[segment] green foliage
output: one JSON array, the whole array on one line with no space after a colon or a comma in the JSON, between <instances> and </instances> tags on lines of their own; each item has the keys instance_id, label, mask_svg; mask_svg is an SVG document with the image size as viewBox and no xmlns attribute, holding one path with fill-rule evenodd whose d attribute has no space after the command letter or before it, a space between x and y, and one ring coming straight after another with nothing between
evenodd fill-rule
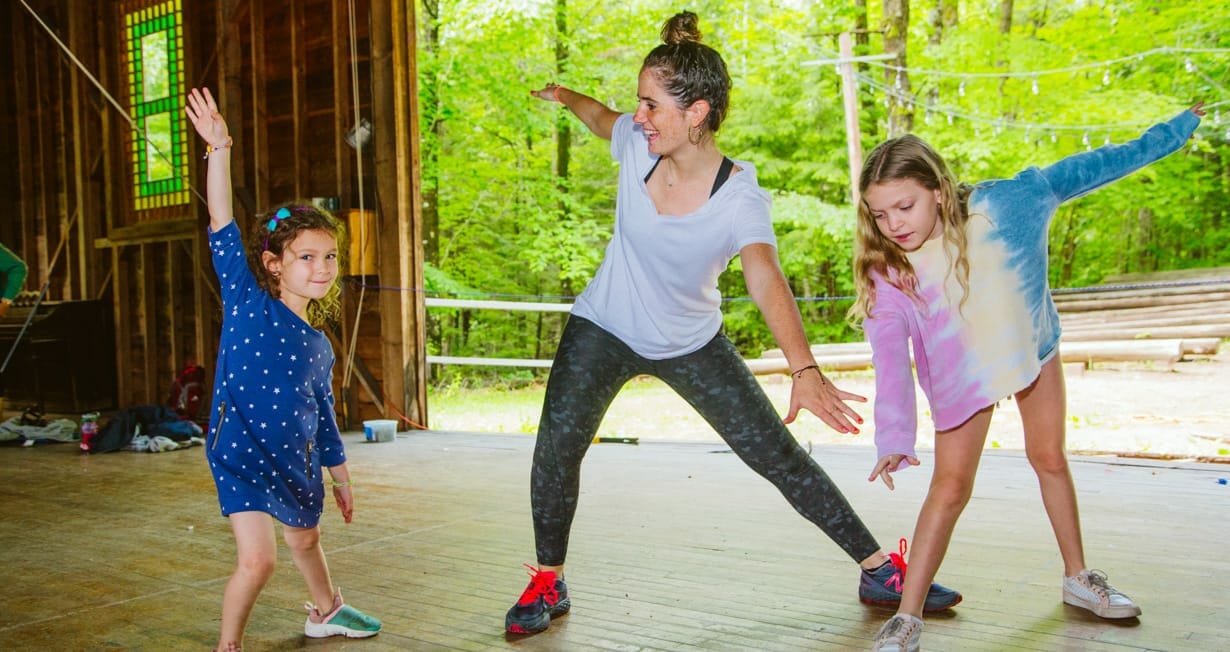
<instances>
[{"instance_id":1,"label":"green foliage","mask_svg":"<svg viewBox=\"0 0 1230 652\"><path fill-rule=\"evenodd\" d=\"M1207 50L1230 47L1230 0L1184 3L1149 0L1017 0L1010 34L999 33L998 3L960 3L959 23L938 43L930 43L932 0L911 3L907 60L914 103L914 132L938 147L961 178L970 182L1014 174L1027 166L1048 164L1086 148L1129 139L1203 98L1211 112L1191 145L1172 157L1061 208L1051 228L1051 282L1058 287L1084 286L1116 273L1230 264L1230 119L1230 56ZM659 27L679 6L655 0L617 2L567 1L566 59L557 68L555 0L525 0L514 3L440 2L439 48L419 53L426 183L439 181L440 249L428 286L441 292L483 293L501 298L571 297L580 292L597 268L612 228L616 172L607 144L556 105L530 97L529 91L557 81L624 111L635 108L636 76L643 56L659 42ZM734 81L731 111L717 138L724 153L754 165L761 184L774 195L773 215L783 269L797 297L812 342L860 339L843 318L853 292L850 275L852 208L840 78L832 64L807 64L837 56L837 32L855 27L859 11L853 3L836 0L701 0L687 7L699 14L704 40L724 55ZM545 358L551 356L563 322L561 315L432 309L433 340L447 354ZM727 332L748 356L775 345L745 287L737 258L721 279ZM864 64L859 83L861 147L868 152L886 132L885 94L895 76L875 64ZM453 367L444 376L528 381L538 372ZM556 176L557 126L562 118L570 127L568 178ZM867 26L879 26L881 2L868 2ZM883 52L881 36L872 33L861 55ZM1053 71L1035 76L1003 76L1021 71ZM1151 52L1157 48L1189 48L1192 52ZM1078 71L1078 65L1114 62ZM440 120L438 140L430 127Z\"/></svg>"}]
</instances>

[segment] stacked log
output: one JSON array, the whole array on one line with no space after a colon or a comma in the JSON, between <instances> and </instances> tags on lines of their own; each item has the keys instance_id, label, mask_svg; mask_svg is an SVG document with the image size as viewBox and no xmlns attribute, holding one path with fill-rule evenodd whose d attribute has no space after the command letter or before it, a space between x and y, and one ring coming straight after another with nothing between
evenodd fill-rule
<instances>
[{"instance_id":1,"label":"stacked log","mask_svg":"<svg viewBox=\"0 0 1230 652\"><path fill-rule=\"evenodd\" d=\"M1169 366L1181 360L1217 354L1221 341L1230 338L1230 268L1213 268L1204 270L1185 270L1144 275L1126 275L1110 278L1105 285L1074 292L1058 291L1053 295L1063 328L1060 353L1064 363L1151 362ZM822 369L836 371L871 368L871 350L865 342L853 343L813 345L812 350ZM754 373L790 373L780 349L765 351L760 359L747 361Z\"/></svg>"}]
</instances>

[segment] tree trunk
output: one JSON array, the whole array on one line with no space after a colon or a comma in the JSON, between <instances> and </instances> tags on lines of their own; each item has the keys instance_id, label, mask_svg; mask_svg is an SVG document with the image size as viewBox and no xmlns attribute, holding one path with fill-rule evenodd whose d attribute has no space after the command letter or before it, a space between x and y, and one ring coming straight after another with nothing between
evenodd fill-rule
<instances>
[{"instance_id":1,"label":"tree trunk","mask_svg":"<svg viewBox=\"0 0 1230 652\"><path fill-rule=\"evenodd\" d=\"M1144 272L1151 271L1157 271L1158 265L1154 239L1154 214L1151 209L1144 207L1138 211L1137 229L1138 237L1136 271Z\"/></svg>"},{"instance_id":2,"label":"tree trunk","mask_svg":"<svg viewBox=\"0 0 1230 652\"><path fill-rule=\"evenodd\" d=\"M1063 287L1070 283L1072 276L1078 231L1077 226L1077 210L1069 206L1064 212L1065 213L1062 220L1063 226L1059 265L1060 272L1058 278L1053 280L1054 286Z\"/></svg>"},{"instance_id":3,"label":"tree trunk","mask_svg":"<svg viewBox=\"0 0 1230 652\"><path fill-rule=\"evenodd\" d=\"M929 16L929 23L931 28L929 43L934 46L940 45L943 41L945 36L952 32L957 28L959 21L958 0L937 0L936 5ZM928 107L935 105L939 100L939 85L934 85L928 92Z\"/></svg>"},{"instance_id":4,"label":"tree trunk","mask_svg":"<svg viewBox=\"0 0 1230 652\"><path fill-rule=\"evenodd\" d=\"M1001 34L1008 35L1011 31L1013 19L1013 0L1000 0L999 7L999 30ZM1005 87L1010 77L1005 76L1000 80L999 90L1002 97L1005 93ZM1007 59L1002 59L997 62L997 66L1002 67L1007 67L1009 63ZM1013 115L1011 111L1006 111L1004 115L1004 119L1012 119Z\"/></svg>"},{"instance_id":5,"label":"tree trunk","mask_svg":"<svg viewBox=\"0 0 1230 652\"><path fill-rule=\"evenodd\" d=\"M557 172L558 182L561 192L566 192L567 183L569 175L571 131L571 117L568 111L559 111L557 117ZM557 79L563 79L566 72L568 54L567 0L556 0L555 21L556 25L555 42L555 58ZM562 211L566 211L564 203L561 199L560 207Z\"/></svg>"},{"instance_id":6,"label":"tree trunk","mask_svg":"<svg viewBox=\"0 0 1230 652\"><path fill-rule=\"evenodd\" d=\"M892 138L900 136L912 130L913 118L913 104L910 98L910 82L908 74L904 69L908 66L906 57L908 34L909 0L883 0L883 12L885 24L884 46L886 53L897 55L892 64L902 70L885 69L886 81L889 88L888 96L888 137Z\"/></svg>"},{"instance_id":7,"label":"tree trunk","mask_svg":"<svg viewBox=\"0 0 1230 652\"><path fill-rule=\"evenodd\" d=\"M859 55L868 54L869 39L867 5L867 0L854 0L855 9L853 37L854 41L854 54ZM875 99L870 93L860 93L859 103L864 113L871 114L875 107ZM876 138L878 133L878 128L874 121L866 128L869 136ZM859 74L866 75L868 71L868 65L865 61L856 63Z\"/></svg>"},{"instance_id":8,"label":"tree trunk","mask_svg":"<svg viewBox=\"0 0 1230 652\"><path fill-rule=\"evenodd\" d=\"M936 5L930 14L929 19L931 30L929 41L932 45L940 45L947 34L955 30L959 23L958 0L937 0Z\"/></svg>"}]
</instances>

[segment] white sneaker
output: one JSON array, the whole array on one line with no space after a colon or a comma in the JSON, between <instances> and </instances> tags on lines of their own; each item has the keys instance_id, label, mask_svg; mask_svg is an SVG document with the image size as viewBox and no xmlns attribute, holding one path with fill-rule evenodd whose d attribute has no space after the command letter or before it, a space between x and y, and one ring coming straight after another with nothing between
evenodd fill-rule
<instances>
[{"instance_id":1,"label":"white sneaker","mask_svg":"<svg viewBox=\"0 0 1230 652\"><path fill-rule=\"evenodd\" d=\"M1083 570L1074 577L1065 577L1063 583L1063 602L1089 610L1100 617L1109 619L1130 618L1141 615L1142 611L1130 598L1107 583L1107 575L1099 570Z\"/></svg>"},{"instance_id":2,"label":"white sneaker","mask_svg":"<svg viewBox=\"0 0 1230 652\"><path fill-rule=\"evenodd\" d=\"M887 652L917 652L920 648L920 639L923 623L920 619L911 615L897 614L884 624L877 634L872 647L872 651Z\"/></svg>"}]
</instances>

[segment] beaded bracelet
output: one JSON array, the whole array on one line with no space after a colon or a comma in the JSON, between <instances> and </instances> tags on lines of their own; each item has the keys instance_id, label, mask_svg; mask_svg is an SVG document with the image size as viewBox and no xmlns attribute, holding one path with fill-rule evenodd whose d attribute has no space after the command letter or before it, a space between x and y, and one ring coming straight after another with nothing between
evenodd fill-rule
<instances>
[{"instance_id":1,"label":"beaded bracelet","mask_svg":"<svg viewBox=\"0 0 1230 652\"><path fill-rule=\"evenodd\" d=\"M208 159L211 153L223 149L230 149L233 144L233 137L228 136L226 143L220 146L208 145L206 147L205 153L203 158Z\"/></svg>"},{"instance_id":2,"label":"beaded bracelet","mask_svg":"<svg viewBox=\"0 0 1230 652\"><path fill-rule=\"evenodd\" d=\"M340 482L336 481L331 481L332 488L338 488L349 487L353 486L352 480L348 479Z\"/></svg>"}]
</instances>

